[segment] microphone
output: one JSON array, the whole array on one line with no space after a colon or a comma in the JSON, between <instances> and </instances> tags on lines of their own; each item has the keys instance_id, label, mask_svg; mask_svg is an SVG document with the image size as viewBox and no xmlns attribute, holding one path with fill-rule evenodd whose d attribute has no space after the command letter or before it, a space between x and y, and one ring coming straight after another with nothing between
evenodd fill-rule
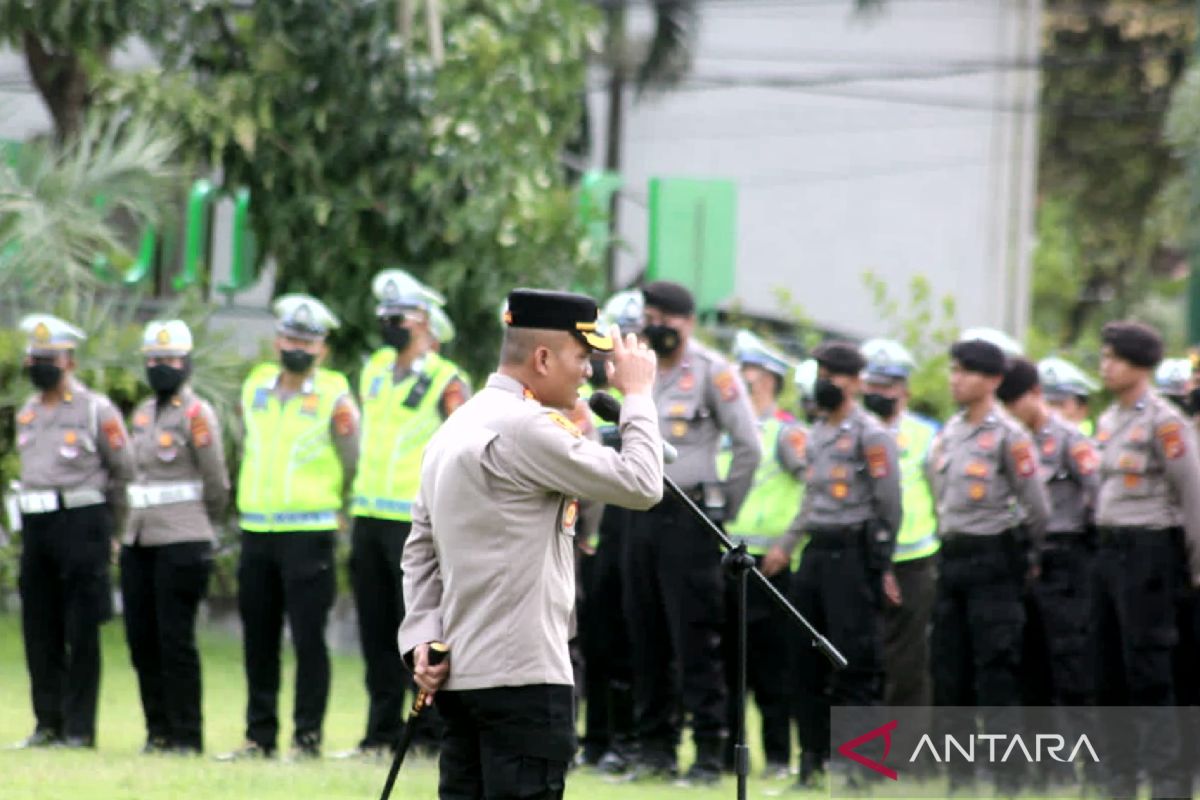
<instances>
[{"instance_id":1,"label":"microphone","mask_svg":"<svg viewBox=\"0 0 1200 800\"><path fill-rule=\"evenodd\" d=\"M619 422L621 407L620 403L611 395L606 392L597 391L589 399L588 404L592 411L601 419L606 422L615 424ZM678 457L678 451L669 443L663 440L662 445L664 463L674 463Z\"/></svg>"}]
</instances>

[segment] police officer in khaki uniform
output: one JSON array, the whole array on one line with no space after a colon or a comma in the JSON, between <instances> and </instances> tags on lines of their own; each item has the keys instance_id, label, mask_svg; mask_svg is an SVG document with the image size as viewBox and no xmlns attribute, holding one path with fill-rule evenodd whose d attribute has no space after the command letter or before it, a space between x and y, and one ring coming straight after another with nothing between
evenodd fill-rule
<instances>
[{"instance_id":1,"label":"police officer in khaki uniform","mask_svg":"<svg viewBox=\"0 0 1200 800\"><path fill-rule=\"evenodd\" d=\"M82 331L56 317L36 313L21 320L20 328L28 337L24 369L37 391L16 413L16 442L21 461L20 482L6 498L11 522L24 526L19 579L23 633L37 729L20 746L94 747L96 708L100 674L99 625L112 616L109 565L113 539L124 516L125 488L134 470L122 417L109 399L89 389L74 376L76 346L86 338Z\"/></svg>"},{"instance_id":2,"label":"police officer in khaki uniform","mask_svg":"<svg viewBox=\"0 0 1200 800\"><path fill-rule=\"evenodd\" d=\"M648 512L631 515L624 567L625 607L629 609L634 670L635 722L639 760L630 777L674 778L676 771L676 756L685 714L690 714L697 759L685 777L689 782L712 783L719 779L726 728L726 689L721 657L724 585L718 543L681 503L669 497ZM644 287L645 323L642 336L659 357L660 370L654 391L662 435L678 450L678 459L667 467L667 474L717 521L736 517L750 488L762 453L756 423L740 375L723 357L692 339L696 309L692 294L679 284L659 280ZM722 482L715 462L723 431L729 434L732 458L728 474Z\"/></svg>"},{"instance_id":3,"label":"police officer in khaki uniform","mask_svg":"<svg viewBox=\"0 0 1200 800\"><path fill-rule=\"evenodd\" d=\"M435 338L431 323L444 298L401 269L380 271L372 283L383 346L372 354L364 367L358 387L363 406L361 449L355 478L351 513L354 519L349 566L364 662L369 704L365 734L356 749L347 755L376 755L395 746L400 737L406 683L411 682L395 647L395 634L404 613L400 559L411 524L411 508L419 483L421 458L424 447L445 418L463 403L470 393L459 367L432 350ZM420 745L436 748L436 724L421 716ZM443 313L441 326L450 323Z\"/></svg>"},{"instance_id":4,"label":"police officer in khaki uniform","mask_svg":"<svg viewBox=\"0 0 1200 800\"><path fill-rule=\"evenodd\" d=\"M655 370L654 355L633 340L597 334L595 301L581 295L520 289L509 294L506 332L499 369L479 392L446 421L428 445L403 562L406 615L399 632L399 646L422 689L436 692L436 703L447 725L441 753L439 796L444 800L553 800L563 796L567 766L575 750L572 670L567 645L574 600L575 536L580 497L639 509L658 503L662 493L662 449L651 392ZM591 350L613 351L611 384L625 395L620 424L622 447L619 452L588 439L559 409L575 408L579 389L589 375ZM449 660L435 667L428 666L429 643L441 641L449 645Z\"/></svg>"},{"instance_id":5,"label":"police officer in khaki uniform","mask_svg":"<svg viewBox=\"0 0 1200 800\"><path fill-rule=\"evenodd\" d=\"M1096 513L1099 543L1096 561L1094 640L1098 671L1097 704L1104 706L1173 706L1180 697L1171 661L1180 639L1177 599L1200 583L1200 461L1192 428L1178 410L1150 389L1152 371L1162 358L1162 341L1156 331L1138 322L1111 322L1102 331L1101 379L1117 401L1100 417L1097 434L1100 451L1100 484ZM1178 766L1181 739L1172 714L1162 714L1147 720L1135 739L1146 740L1140 755L1126 745L1106 749L1110 796L1133 796L1139 767L1150 775L1154 797L1190 797L1190 759Z\"/></svg>"},{"instance_id":6,"label":"police officer in khaki uniform","mask_svg":"<svg viewBox=\"0 0 1200 800\"><path fill-rule=\"evenodd\" d=\"M963 409L950 419L934 441L927 464L937 507L941 554L931 642L935 706L1018 706L1021 699L1019 671L1025 616L1022 596L1030 561L1041 549L1048 512L1048 501L1033 444L1028 434L996 404L994 394L1001 383L1006 366L1005 353L993 342L978 338L957 341L951 348L950 387L955 400ZM984 722L990 732L1014 730L1019 718L1015 711ZM951 765L951 787L967 785L973 778L957 761ZM1019 784L1019 777L1009 770L995 775L1000 788L1012 792ZM946 720L949 730L959 736L971 721L964 717Z\"/></svg>"},{"instance_id":7,"label":"police officer in khaki uniform","mask_svg":"<svg viewBox=\"0 0 1200 800\"><path fill-rule=\"evenodd\" d=\"M770 553L764 565L766 572L785 562L801 535L808 540L790 590L794 604L847 657L848 667L832 673L820 652L801 641L797 649L797 718L802 755L798 788L813 785L829 757L831 705L869 706L881 702L883 691L883 604L901 602L891 564L896 535L902 519L900 476L895 440L879 421L857 403L865 360L854 344L836 341L823 343L812 352L819 369L813 398L822 416L811 428L808 447L808 469L803 503L782 544Z\"/></svg>"},{"instance_id":8,"label":"police officer in khaki uniform","mask_svg":"<svg viewBox=\"0 0 1200 800\"><path fill-rule=\"evenodd\" d=\"M1027 705L1083 706L1091 703L1094 689L1093 668L1088 647L1091 612L1092 552L1095 545L1090 534L1098 482L1099 456L1092 442L1079 431L1078 427L1055 414L1043 398L1037 366L1022 357L1011 358L996 396L1032 436L1041 477L1046 486L1050 512L1047 524L1039 578L1033 586L1031 616L1027 623L1024 665Z\"/></svg>"},{"instance_id":9,"label":"police officer in khaki uniform","mask_svg":"<svg viewBox=\"0 0 1200 800\"><path fill-rule=\"evenodd\" d=\"M246 742L240 749L219 757L223 760L274 756L279 729L278 702L282 625L287 620L297 659L292 756L300 758L319 757L330 684L330 662L324 631L337 587L334 566L335 537L348 488L352 486L358 455L359 413L344 375L318 366L326 354L325 336L340 324L326 306L308 295L290 294L276 299L277 334L274 345L279 361L257 365L243 383L239 415L245 428L244 451L238 479L237 500L242 537L238 574L240 615L244 634L244 663L248 686Z\"/></svg>"},{"instance_id":10,"label":"police officer in khaki uniform","mask_svg":"<svg viewBox=\"0 0 1200 800\"><path fill-rule=\"evenodd\" d=\"M219 423L211 406L196 395L187 382L191 372L192 334L183 320L151 321L144 330L142 350L146 364L147 382L154 394L135 409L131 437L136 475L128 490L130 513L124 532L120 561L126 635L132 661L137 672L148 737L144 752L202 752L201 669L195 638L195 624L199 603L205 596L212 565L215 531L221 527L230 490Z\"/></svg>"}]
</instances>

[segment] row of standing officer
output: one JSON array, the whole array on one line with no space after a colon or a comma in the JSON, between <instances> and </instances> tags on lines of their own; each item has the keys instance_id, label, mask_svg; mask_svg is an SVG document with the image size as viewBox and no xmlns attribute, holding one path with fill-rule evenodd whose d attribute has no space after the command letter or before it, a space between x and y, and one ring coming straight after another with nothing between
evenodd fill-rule
<instances>
[{"instance_id":1,"label":"row of standing officer","mask_svg":"<svg viewBox=\"0 0 1200 800\"><path fill-rule=\"evenodd\" d=\"M190 389L192 334L181 321L153 321L146 328L142 347L152 396L134 410L131 437L114 405L76 379L74 351L86 334L58 318L38 314L21 321L28 340L25 369L38 392L16 414L22 478L6 497L10 519L24 523L20 592L36 729L20 746L94 746L99 669L98 626L111 615L108 567L110 540L119 534L124 620L147 723L147 751L201 752L200 670L193 629L211 570L215 538L229 493L219 422L210 406ZM276 750L281 628L286 618L298 656L293 752L317 755L330 681L325 625L335 592L334 543L339 513L349 493L354 524L351 564L370 699L367 731L356 752L371 754L395 744L401 722L405 675L394 641L404 602L398 566L423 445L440 422L470 394L460 370L434 351L454 334L438 294L400 270L379 274L373 283L384 346L367 361L360 386L368 432L360 457L359 412L344 376L320 367L326 335L338 322L316 298L291 294L276 301L278 362L255 366L243 385L238 412L246 434L237 487L241 548L238 576L248 694L246 745L225 757L269 756Z\"/></svg>"}]
</instances>

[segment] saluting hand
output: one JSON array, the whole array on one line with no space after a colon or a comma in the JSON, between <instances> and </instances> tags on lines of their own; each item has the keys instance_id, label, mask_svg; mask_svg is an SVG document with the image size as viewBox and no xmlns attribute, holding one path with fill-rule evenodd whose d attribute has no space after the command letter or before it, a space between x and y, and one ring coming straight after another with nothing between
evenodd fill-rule
<instances>
[{"instance_id":1,"label":"saluting hand","mask_svg":"<svg viewBox=\"0 0 1200 800\"><path fill-rule=\"evenodd\" d=\"M623 340L619 326L614 325L612 329L613 348L611 360L605 364L610 384L625 395L649 394L656 378L657 358L655 353L637 340L634 334L626 334Z\"/></svg>"},{"instance_id":2,"label":"saluting hand","mask_svg":"<svg viewBox=\"0 0 1200 800\"><path fill-rule=\"evenodd\" d=\"M418 687L426 693L426 706L432 705L434 696L447 679L450 667L449 658L436 666L431 666L428 661L429 643L424 643L417 646L414 650L414 680Z\"/></svg>"}]
</instances>

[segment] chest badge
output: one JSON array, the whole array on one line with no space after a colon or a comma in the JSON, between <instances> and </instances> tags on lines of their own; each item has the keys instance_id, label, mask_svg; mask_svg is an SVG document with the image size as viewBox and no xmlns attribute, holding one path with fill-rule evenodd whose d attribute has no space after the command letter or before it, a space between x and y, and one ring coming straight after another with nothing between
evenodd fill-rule
<instances>
[{"instance_id":1,"label":"chest badge","mask_svg":"<svg viewBox=\"0 0 1200 800\"><path fill-rule=\"evenodd\" d=\"M843 500L849 495L849 488L846 483L836 482L831 485L830 492L833 497L838 500Z\"/></svg>"},{"instance_id":2,"label":"chest badge","mask_svg":"<svg viewBox=\"0 0 1200 800\"><path fill-rule=\"evenodd\" d=\"M1056 452L1057 446L1056 440L1052 437L1049 437L1043 441L1041 447L1043 455L1048 456L1052 456Z\"/></svg>"},{"instance_id":3,"label":"chest badge","mask_svg":"<svg viewBox=\"0 0 1200 800\"><path fill-rule=\"evenodd\" d=\"M972 482L968 491L970 498L975 501L980 501L986 496L986 484L979 482Z\"/></svg>"},{"instance_id":4,"label":"chest badge","mask_svg":"<svg viewBox=\"0 0 1200 800\"><path fill-rule=\"evenodd\" d=\"M990 450L996 446L996 437L994 433L990 431L985 431L979 435L976 441L978 447L983 450Z\"/></svg>"},{"instance_id":5,"label":"chest badge","mask_svg":"<svg viewBox=\"0 0 1200 800\"><path fill-rule=\"evenodd\" d=\"M679 380L678 387L681 391L692 391L695 386L695 377L690 371L686 371L681 376Z\"/></svg>"}]
</instances>

